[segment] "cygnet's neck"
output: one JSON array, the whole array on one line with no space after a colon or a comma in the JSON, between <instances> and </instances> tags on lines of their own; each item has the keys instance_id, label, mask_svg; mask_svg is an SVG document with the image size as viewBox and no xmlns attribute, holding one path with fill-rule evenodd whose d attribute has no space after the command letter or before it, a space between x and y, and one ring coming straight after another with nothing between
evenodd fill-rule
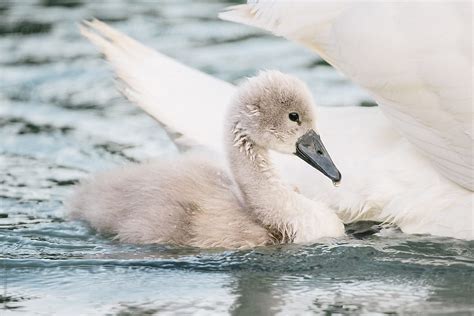
<instances>
[{"instance_id":1,"label":"cygnet's neck","mask_svg":"<svg viewBox=\"0 0 474 316\"><path fill-rule=\"evenodd\" d=\"M275 242L309 242L323 236L339 236L343 234L342 225L337 217L322 204L308 199L285 186L280 180L272 166L267 149L257 145L251 138L238 119L234 119L227 136L228 157L231 170L242 194L246 207L261 224L268 230Z\"/></svg>"}]
</instances>

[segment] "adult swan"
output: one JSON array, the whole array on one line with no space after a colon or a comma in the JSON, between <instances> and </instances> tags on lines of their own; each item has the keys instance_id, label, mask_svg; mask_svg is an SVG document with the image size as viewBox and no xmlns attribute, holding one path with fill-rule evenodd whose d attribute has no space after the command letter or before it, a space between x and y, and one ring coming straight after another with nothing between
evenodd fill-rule
<instances>
[{"instance_id":1,"label":"adult swan","mask_svg":"<svg viewBox=\"0 0 474 316\"><path fill-rule=\"evenodd\" d=\"M307 177L313 170L290 157L274 154L273 160L282 177L306 196L330 205L345 222L363 219L395 223L406 233L422 233L466 239L474 239L473 209L472 104L472 67L470 13L470 3L405 4L322 2L298 4L258 2L254 4L237 6L222 14L222 18L258 26L309 46L334 66L371 92L385 115L377 108L347 107L318 109L319 132L345 178L338 189L321 176ZM101 49L125 85L123 91L130 99L163 124L180 148L203 144L221 153L224 113L235 88L229 84L190 68L146 47L99 21L85 23L82 33Z\"/></svg>"}]
</instances>

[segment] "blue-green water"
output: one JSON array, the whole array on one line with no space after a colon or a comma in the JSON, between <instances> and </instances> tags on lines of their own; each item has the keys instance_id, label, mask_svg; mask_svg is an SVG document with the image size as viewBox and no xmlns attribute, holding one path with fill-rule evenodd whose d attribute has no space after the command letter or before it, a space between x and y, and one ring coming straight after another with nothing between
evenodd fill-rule
<instances>
[{"instance_id":1,"label":"blue-green water","mask_svg":"<svg viewBox=\"0 0 474 316\"><path fill-rule=\"evenodd\" d=\"M62 203L78 180L92 172L130 161L138 161L154 156L173 154L175 150L161 129L146 115L123 99L115 90L111 73L94 48L79 36L75 23L85 18L98 17L144 42L188 64L227 80L234 81L261 68L276 68L298 75L309 83L319 104L326 106L342 106L370 101L366 94L351 84L311 53L291 43L249 28L219 21L215 17L217 12L231 3L222 1L135 1L117 0L99 1L71 0L2 1L0 7L0 279L3 286L0 292L0 314L80 315L221 314L252 315L327 313L332 314L376 314L391 313L472 314L474 310L474 243L452 239L406 235L390 229L358 240L352 236L330 244L290 245L243 251L201 250L158 246L139 246L119 244L95 233L82 223L64 221Z\"/></svg>"}]
</instances>

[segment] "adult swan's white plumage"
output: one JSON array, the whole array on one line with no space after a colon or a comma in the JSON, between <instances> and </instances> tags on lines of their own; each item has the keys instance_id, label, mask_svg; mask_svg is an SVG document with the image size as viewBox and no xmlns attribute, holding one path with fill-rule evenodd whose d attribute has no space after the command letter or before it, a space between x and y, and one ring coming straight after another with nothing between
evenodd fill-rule
<instances>
[{"instance_id":1,"label":"adult swan's white plumage","mask_svg":"<svg viewBox=\"0 0 474 316\"><path fill-rule=\"evenodd\" d=\"M469 12L463 5L437 4L426 6L417 3L412 6L362 3L331 3L317 2L287 7L282 3L239 6L225 14L225 18L260 26L313 47L326 59L357 82L369 89L387 114L393 125L375 108L348 107L344 108L319 108L319 130L343 175L342 186L336 189L316 175L308 181L307 173L314 171L290 158L277 156L274 161L283 178L295 184L304 195L331 205L345 221L364 219L394 222L406 233L425 233L469 239L473 238L472 181L472 114L470 90L472 63L469 44L470 34L464 35ZM184 136L176 140L207 145L221 152L220 144L225 110L234 89L231 85L187 67L142 45L102 23L94 20L82 33L102 50L125 85L124 92L138 105L157 119L170 130Z\"/></svg>"},{"instance_id":2,"label":"adult swan's white plumage","mask_svg":"<svg viewBox=\"0 0 474 316\"><path fill-rule=\"evenodd\" d=\"M474 190L473 161L472 54L472 6L470 1L429 3L421 2L390 3L349 1L345 2L336 1L331 3L321 1L293 3L282 1L257 1L253 4L237 6L222 14L222 18L263 28L300 43L312 49L355 82L370 91L384 113L401 133L430 159L439 172L456 183L470 190Z\"/></svg>"}]
</instances>

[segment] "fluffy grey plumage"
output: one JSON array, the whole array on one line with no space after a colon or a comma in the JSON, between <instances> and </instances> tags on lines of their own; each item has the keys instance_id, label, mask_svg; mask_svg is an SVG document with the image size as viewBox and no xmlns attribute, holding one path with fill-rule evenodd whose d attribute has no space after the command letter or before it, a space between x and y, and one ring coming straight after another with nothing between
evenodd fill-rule
<instances>
[{"instance_id":1,"label":"fluffy grey plumage","mask_svg":"<svg viewBox=\"0 0 474 316\"><path fill-rule=\"evenodd\" d=\"M305 85L295 78L272 70L249 80L240 87L228 114L226 142L230 173L225 165L219 166L219 160L203 153L187 153L173 161L163 160L125 167L98 175L80 185L69 202L68 209L72 218L84 220L100 232L113 234L121 241L133 243L168 243L201 247L243 248L278 242L308 242L324 236L339 236L343 234L343 225L333 212L323 205L308 199L288 188L280 182L267 155L269 149L289 154L294 153L296 140L313 126L312 99ZM288 119L289 112L298 112L300 119L296 122Z\"/></svg>"},{"instance_id":2,"label":"fluffy grey plumage","mask_svg":"<svg viewBox=\"0 0 474 316\"><path fill-rule=\"evenodd\" d=\"M268 234L242 207L238 198L237 188L227 174L206 156L195 153L188 153L174 160L163 160L128 166L103 173L84 183L78 188L69 206L73 218L85 220L100 232L115 234L120 241L134 243L166 243L206 247L248 247L265 244L268 240Z\"/></svg>"}]
</instances>

